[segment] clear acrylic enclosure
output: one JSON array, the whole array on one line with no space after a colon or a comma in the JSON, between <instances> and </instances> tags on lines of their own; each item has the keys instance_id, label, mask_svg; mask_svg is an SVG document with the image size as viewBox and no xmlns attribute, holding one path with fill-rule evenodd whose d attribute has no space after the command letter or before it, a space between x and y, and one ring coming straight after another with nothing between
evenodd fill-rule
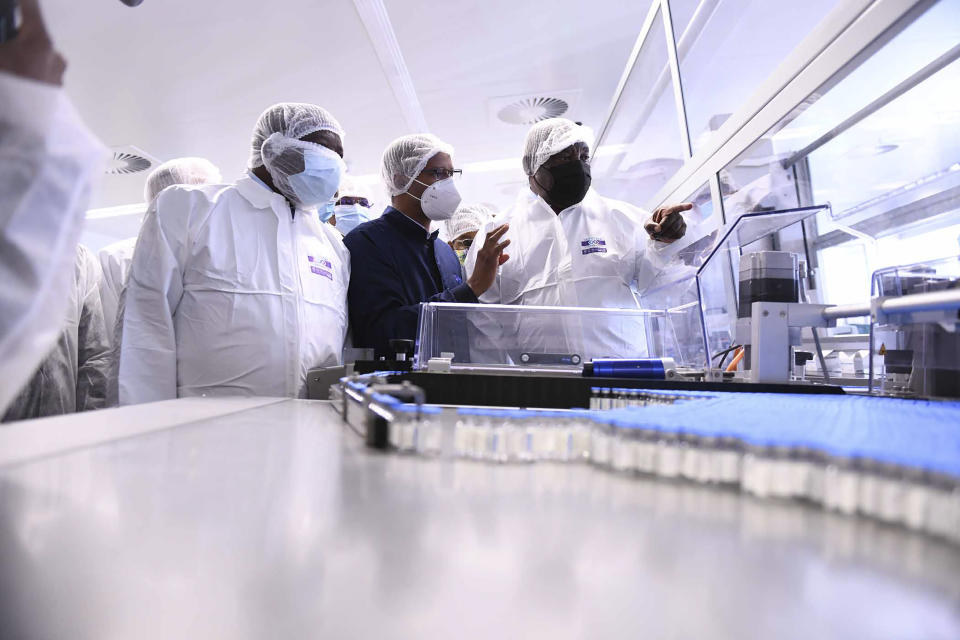
<instances>
[{"instance_id":1,"label":"clear acrylic enclosure","mask_svg":"<svg viewBox=\"0 0 960 640\"><path fill-rule=\"evenodd\" d=\"M431 358L451 357L453 365L470 365L573 369L594 358L639 358L673 356L677 346L668 339L672 332L667 328L677 314L660 310L585 308L437 303L422 304L414 367L424 369ZM686 313L696 314L698 310L691 308Z\"/></svg>"},{"instance_id":2,"label":"clear acrylic enclosure","mask_svg":"<svg viewBox=\"0 0 960 640\"><path fill-rule=\"evenodd\" d=\"M741 215L733 224L711 230L706 225L701 233L688 233L678 244L673 257L640 296L644 308L662 310L671 320L667 325L680 352L677 360L688 366L709 367L710 356L733 345L738 314L738 274L742 254L776 247L776 233L827 210L827 205Z\"/></svg>"},{"instance_id":3,"label":"clear acrylic enclosure","mask_svg":"<svg viewBox=\"0 0 960 640\"><path fill-rule=\"evenodd\" d=\"M960 310L930 311L909 313L889 314L871 325L871 389L875 392L894 395L929 397L960 397ZM960 257L951 257L927 262L878 270L872 276L872 292L874 296L895 298L907 295L960 289Z\"/></svg>"}]
</instances>

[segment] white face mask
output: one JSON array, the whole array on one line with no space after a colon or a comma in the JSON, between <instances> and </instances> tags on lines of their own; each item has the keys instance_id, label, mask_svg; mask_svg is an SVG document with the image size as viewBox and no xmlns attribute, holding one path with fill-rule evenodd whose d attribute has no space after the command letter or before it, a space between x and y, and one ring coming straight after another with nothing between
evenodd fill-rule
<instances>
[{"instance_id":1,"label":"white face mask","mask_svg":"<svg viewBox=\"0 0 960 640\"><path fill-rule=\"evenodd\" d=\"M440 221L447 220L452 217L461 201L461 197L458 191L453 176L436 182L428 186L419 199L424 213L428 218L434 221ZM425 183L413 180L419 184Z\"/></svg>"}]
</instances>

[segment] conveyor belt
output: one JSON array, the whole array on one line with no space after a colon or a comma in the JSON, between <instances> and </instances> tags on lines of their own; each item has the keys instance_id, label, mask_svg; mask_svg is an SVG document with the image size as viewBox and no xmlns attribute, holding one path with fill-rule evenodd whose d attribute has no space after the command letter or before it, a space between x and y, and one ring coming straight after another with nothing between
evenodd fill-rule
<instances>
[{"instance_id":1,"label":"conveyor belt","mask_svg":"<svg viewBox=\"0 0 960 640\"><path fill-rule=\"evenodd\" d=\"M377 393L372 398L389 413L371 418L366 425L367 443L423 455L465 457L491 462L588 461L603 469L730 485L761 498L791 498L809 501L831 510L859 514L902 525L960 543L960 403L853 396L705 392L594 388L591 406L607 409L617 404L613 396L642 398L643 408L567 411L475 408L461 408L455 416L434 407L420 408ZM349 383L360 390L362 381Z\"/></svg>"}]
</instances>

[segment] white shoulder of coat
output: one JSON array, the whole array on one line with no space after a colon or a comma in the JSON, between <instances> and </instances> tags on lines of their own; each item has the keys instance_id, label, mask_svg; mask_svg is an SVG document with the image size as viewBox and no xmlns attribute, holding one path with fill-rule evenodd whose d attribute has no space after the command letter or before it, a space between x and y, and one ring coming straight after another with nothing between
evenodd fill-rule
<instances>
[{"instance_id":1,"label":"white shoulder of coat","mask_svg":"<svg viewBox=\"0 0 960 640\"><path fill-rule=\"evenodd\" d=\"M90 290L98 286L102 276L102 272L99 261L87 247L78 243L76 254L76 277L78 289L85 295Z\"/></svg>"},{"instance_id":2,"label":"white shoulder of coat","mask_svg":"<svg viewBox=\"0 0 960 640\"><path fill-rule=\"evenodd\" d=\"M148 214L155 212L162 226L169 231L176 229L183 231L189 226L203 225L212 210L220 204L227 204L242 198L235 185L225 184L214 184L210 185L175 185L162 190L148 210Z\"/></svg>"},{"instance_id":3,"label":"white shoulder of coat","mask_svg":"<svg viewBox=\"0 0 960 640\"><path fill-rule=\"evenodd\" d=\"M343 242L343 235L333 226L327 223L319 223L318 225L324 235L328 241L341 258L348 261L350 255L349 250Z\"/></svg>"}]
</instances>

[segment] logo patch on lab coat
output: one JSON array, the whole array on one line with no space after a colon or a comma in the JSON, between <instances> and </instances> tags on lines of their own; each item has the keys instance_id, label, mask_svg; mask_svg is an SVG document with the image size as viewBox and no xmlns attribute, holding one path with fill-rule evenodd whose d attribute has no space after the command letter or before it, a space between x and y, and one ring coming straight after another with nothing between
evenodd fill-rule
<instances>
[{"instance_id":1,"label":"logo patch on lab coat","mask_svg":"<svg viewBox=\"0 0 960 640\"><path fill-rule=\"evenodd\" d=\"M312 263L310 266L310 270L313 274L323 276L333 281L333 267L331 262L322 258L317 258L311 255L307 255L308 262Z\"/></svg>"},{"instance_id":2,"label":"logo patch on lab coat","mask_svg":"<svg viewBox=\"0 0 960 640\"><path fill-rule=\"evenodd\" d=\"M581 242L582 252L581 250L582 255L586 255L596 253L607 253L606 243L603 239L595 237L589 237Z\"/></svg>"}]
</instances>

